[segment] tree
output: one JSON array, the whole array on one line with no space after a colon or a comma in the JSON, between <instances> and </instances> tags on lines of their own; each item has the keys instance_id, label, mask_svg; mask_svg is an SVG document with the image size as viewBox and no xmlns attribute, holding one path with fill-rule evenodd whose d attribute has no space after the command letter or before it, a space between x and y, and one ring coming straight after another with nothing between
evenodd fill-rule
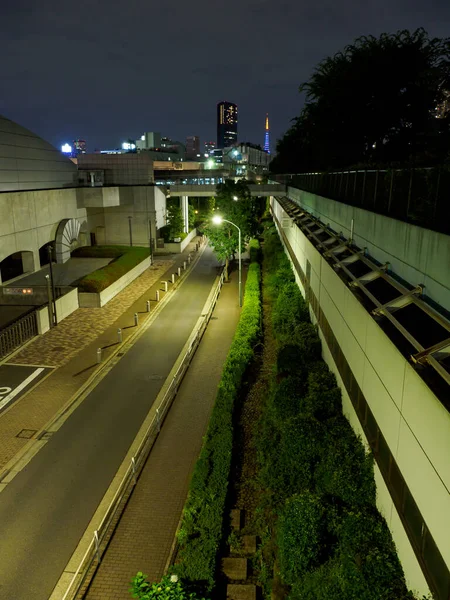
<instances>
[{"instance_id":1,"label":"tree","mask_svg":"<svg viewBox=\"0 0 450 600\"><path fill-rule=\"evenodd\" d=\"M450 88L450 38L430 38L422 28L412 33L406 30L391 34L383 34L378 38L371 36L359 38L334 56L324 59L315 69L309 80L300 86L300 92L306 92L306 103L300 115L277 145L278 154L270 166L274 171L297 172L313 169L342 168L360 164L371 165L431 163L445 160L450 148L450 113L442 110L436 119L438 106L445 105L446 93Z\"/></svg>"},{"instance_id":2,"label":"tree","mask_svg":"<svg viewBox=\"0 0 450 600\"><path fill-rule=\"evenodd\" d=\"M196 218L196 215L194 207L190 204L189 203L188 210L188 216L189 226L189 230L191 230L193 229Z\"/></svg>"},{"instance_id":3,"label":"tree","mask_svg":"<svg viewBox=\"0 0 450 600\"><path fill-rule=\"evenodd\" d=\"M182 236L184 229L184 223L181 209L174 201L170 201L167 206L167 217L169 232L169 239L174 239Z\"/></svg>"},{"instance_id":4,"label":"tree","mask_svg":"<svg viewBox=\"0 0 450 600\"><path fill-rule=\"evenodd\" d=\"M241 229L242 246L254 231L252 201L248 187L245 180L241 180L236 183L231 180L227 180L226 182L217 186L216 207L216 213L233 223ZM220 225L209 224L206 229L206 233L209 238L212 247L218 259L225 261L225 277L228 281L228 276L229 258L235 255L238 249L239 241L238 230L231 224L224 222Z\"/></svg>"}]
</instances>

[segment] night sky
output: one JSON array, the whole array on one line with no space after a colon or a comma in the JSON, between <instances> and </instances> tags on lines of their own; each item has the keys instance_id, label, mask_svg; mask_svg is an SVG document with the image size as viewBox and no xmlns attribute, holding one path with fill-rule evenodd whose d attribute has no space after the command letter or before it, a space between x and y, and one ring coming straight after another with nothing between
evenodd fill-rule
<instances>
[{"instance_id":1,"label":"night sky","mask_svg":"<svg viewBox=\"0 0 450 600\"><path fill-rule=\"evenodd\" d=\"M87 139L88 149L118 147L124 139L138 137L145 131L159 131L164 135L183 141L187 135L199 135L202 141L216 138L216 104L223 99L237 103L239 111L239 140L263 144L265 112L270 112L272 147L289 125L289 120L300 112L303 100L296 90L321 59L340 50L357 36L423 27L433 36L450 36L450 0L225 0L221 3L214 0L119 0L5 0L0 3L0 36L2 47L0 58L0 113L37 133L58 147L64 142L79 138Z\"/></svg>"}]
</instances>

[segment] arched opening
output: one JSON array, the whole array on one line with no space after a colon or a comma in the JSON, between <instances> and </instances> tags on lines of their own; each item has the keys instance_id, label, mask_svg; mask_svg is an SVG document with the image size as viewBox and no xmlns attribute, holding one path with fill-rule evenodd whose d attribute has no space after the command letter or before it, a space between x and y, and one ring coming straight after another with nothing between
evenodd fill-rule
<instances>
[{"instance_id":1,"label":"arched opening","mask_svg":"<svg viewBox=\"0 0 450 600\"><path fill-rule=\"evenodd\" d=\"M49 249L50 249L53 262L55 261L55 241L50 241L45 244L39 248L39 254L40 266L42 267L49 264Z\"/></svg>"},{"instance_id":2,"label":"arched opening","mask_svg":"<svg viewBox=\"0 0 450 600\"><path fill-rule=\"evenodd\" d=\"M2 283L9 281L26 273L34 271L34 259L32 251L19 251L11 254L3 259L0 263L0 275Z\"/></svg>"},{"instance_id":3,"label":"arched opening","mask_svg":"<svg viewBox=\"0 0 450 600\"><path fill-rule=\"evenodd\" d=\"M64 219L59 223L56 234L55 243L55 257L57 263L61 264L69 260L71 252L79 245L78 239L80 231L80 223L75 219Z\"/></svg>"}]
</instances>

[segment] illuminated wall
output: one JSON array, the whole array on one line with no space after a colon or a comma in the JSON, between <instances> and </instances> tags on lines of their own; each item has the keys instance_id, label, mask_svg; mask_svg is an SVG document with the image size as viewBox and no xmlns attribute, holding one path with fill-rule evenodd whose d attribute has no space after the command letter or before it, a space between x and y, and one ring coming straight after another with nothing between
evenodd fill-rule
<instances>
[{"instance_id":1,"label":"illuminated wall","mask_svg":"<svg viewBox=\"0 0 450 600\"><path fill-rule=\"evenodd\" d=\"M448 600L450 592L450 462L450 414L331 266L301 230L290 220L278 201L272 198L271 204L276 223L303 295L308 291L312 321L318 324L323 348L323 357L336 376L342 391L344 412L355 431L374 453L378 508L385 518L391 530L409 587L425 595L432 588L439 600Z\"/></svg>"}]
</instances>

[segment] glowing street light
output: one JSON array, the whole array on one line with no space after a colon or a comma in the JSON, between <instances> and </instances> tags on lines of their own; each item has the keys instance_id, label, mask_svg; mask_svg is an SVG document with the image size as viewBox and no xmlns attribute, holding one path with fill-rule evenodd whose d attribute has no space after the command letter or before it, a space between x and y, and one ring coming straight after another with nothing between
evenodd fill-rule
<instances>
[{"instance_id":1,"label":"glowing street light","mask_svg":"<svg viewBox=\"0 0 450 600\"><path fill-rule=\"evenodd\" d=\"M215 215L212 219L213 224L219 225L223 222L229 223L235 227L238 231L239 236L238 241L238 253L239 275L239 307L242 307L242 287L241 272L242 274L241 265L241 229L234 223L224 218L219 215Z\"/></svg>"},{"instance_id":2,"label":"glowing street light","mask_svg":"<svg viewBox=\"0 0 450 600\"><path fill-rule=\"evenodd\" d=\"M236 201L238 201L238 197L237 196L233 196L233 200Z\"/></svg>"}]
</instances>

